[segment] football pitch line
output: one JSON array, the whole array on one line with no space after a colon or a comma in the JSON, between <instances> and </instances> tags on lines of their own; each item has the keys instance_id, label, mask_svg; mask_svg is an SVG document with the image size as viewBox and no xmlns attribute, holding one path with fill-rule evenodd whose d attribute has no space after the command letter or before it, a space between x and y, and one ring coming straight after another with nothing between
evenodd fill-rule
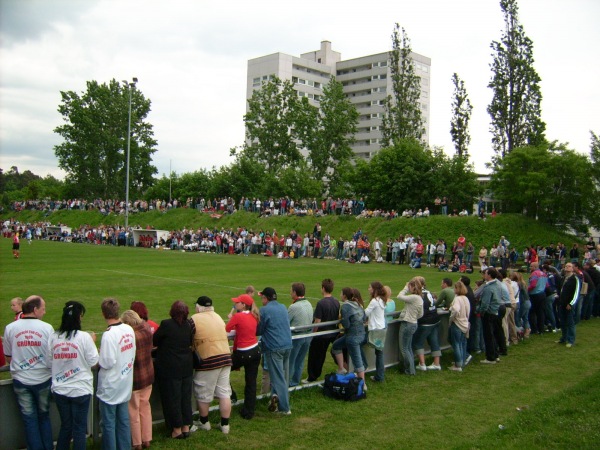
<instances>
[{"instance_id":1,"label":"football pitch line","mask_svg":"<svg viewBox=\"0 0 600 450\"><path fill-rule=\"evenodd\" d=\"M106 269L99 269L99 270L118 274L152 278L153 279L159 279L169 281L209 286L229 289L236 290L240 290L244 291L245 287L229 286L202 282L191 280L181 279L152 275L122 271Z\"/></svg>"}]
</instances>

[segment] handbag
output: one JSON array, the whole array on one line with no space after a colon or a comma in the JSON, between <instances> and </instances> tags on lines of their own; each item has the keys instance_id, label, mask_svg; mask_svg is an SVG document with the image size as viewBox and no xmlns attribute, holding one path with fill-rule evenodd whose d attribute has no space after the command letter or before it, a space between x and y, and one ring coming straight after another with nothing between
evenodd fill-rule
<instances>
[{"instance_id":1,"label":"handbag","mask_svg":"<svg viewBox=\"0 0 600 450\"><path fill-rule=\"evenodd\" d=\"M382 329L369 330L368 335L368 344L377 350L383 350L384 348L387 329L386 328Z\"/></svg>"}]
</instances>

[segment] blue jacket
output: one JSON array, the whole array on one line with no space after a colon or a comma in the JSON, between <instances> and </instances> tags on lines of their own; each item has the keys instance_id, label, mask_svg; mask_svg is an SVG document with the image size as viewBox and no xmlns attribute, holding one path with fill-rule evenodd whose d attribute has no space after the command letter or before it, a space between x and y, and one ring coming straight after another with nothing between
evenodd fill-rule
<instances>
[{"instance_id":1,"label":"blue jacket","mask_svg":"<svg viewBox=\"0 0 600 450\"><path fill-rule=\"evenodd\" d=\"M274 351L292 349L292 337L290 329L288 313L286 307L275 300L268 302L265 306L260 309L260 320L257 329L257 335L262 336L261 341L263 351Z\"/></svg>"}]
</instances>

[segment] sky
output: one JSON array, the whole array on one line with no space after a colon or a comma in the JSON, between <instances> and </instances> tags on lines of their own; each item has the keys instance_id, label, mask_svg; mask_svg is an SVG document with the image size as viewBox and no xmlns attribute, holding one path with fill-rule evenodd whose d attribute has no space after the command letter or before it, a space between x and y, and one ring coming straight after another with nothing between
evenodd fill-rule
<instances>
[{"instance_id":1,"label":"sky","mask_svg":"<svg viewBox=\"0 0 600 450\"><path fill-rule=\"evenodd\" d=\"M152 160L160 177L171 169L178 174L231 164L230 148L243 144L247 65L249 59L278 52L295 55L320 49L320 41L329 40L344 60L386 51L391 49L391 34L396 22L406 29L413 51L431 58L430 145L440 146L450 155L454 153L450 130L453 72L463 79L473 108L469 129L472 138L469 150L476 172L483 173L493 154L487 108L493 93L488 87L492 57L490 43L501 38L503 19L498 0L397 0L328 2L308 0L300 2L231 0L224 2L177 0L0 0L0 167L6 172L13 166L44 176L64 177L53 149L62 139L52 131L64 122L58 111L61 91L84 92L87 81L129 80L138 77L138 89L152 101L152 110L147 119L153 126L158 145ZM519 0L519 18L534 46L535 67L542 80L542 118L547 124L546 139L567 143L580 153L590 153L590 130L600 134L600 27L596 24L600 15L600 0Z\"/></svg>"}]
</instances>

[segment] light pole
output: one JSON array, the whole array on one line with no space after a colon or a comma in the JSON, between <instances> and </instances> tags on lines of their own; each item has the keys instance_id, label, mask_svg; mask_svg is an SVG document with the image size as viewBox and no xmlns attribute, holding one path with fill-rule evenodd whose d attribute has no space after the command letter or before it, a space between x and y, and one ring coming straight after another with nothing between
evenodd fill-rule
<instances>
[{"instance_id":1,"label":"light pole","mask_svg":"<svg viewBox=\"0 0 600 450\"><path fill-rule=\"evenodd\" d=\"M133 77L131 83L124 79L123 82L128 87L129 93L129 99L128 122L127 147L126 158L126 193L125 216L125 221L126 247L127 245L128 221L129 211L129 184L130 162L130 152L131 130L131 122L132 100L132 93L138 81L137 77Z\"/></svg>"}]
</instances>

